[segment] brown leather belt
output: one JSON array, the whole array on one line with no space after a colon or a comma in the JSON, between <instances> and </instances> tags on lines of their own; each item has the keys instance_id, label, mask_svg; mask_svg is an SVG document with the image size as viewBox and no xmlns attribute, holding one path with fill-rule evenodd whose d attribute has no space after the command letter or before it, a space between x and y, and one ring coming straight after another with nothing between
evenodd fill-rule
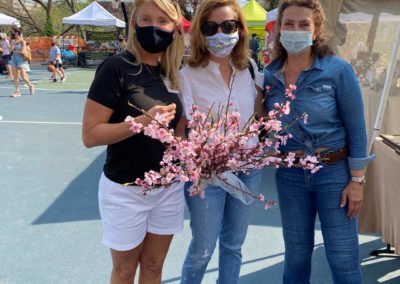
<instances>
[{"instance_id":1,"label":"brown leather belt","mask_svg":"<svg viewBox=\"0 0 400 284\"><path fill-rule=\"evenodd\" d=\"M324 154L315 153L318 159L321 163L330 165L342 160L345 160L348 156L348 152L347 148L343 148L335 152L331 152ZM295 163L299 163L300 158L304 158L304 152L302 151L296 151L295 162ZM286 157L287 154L283 153L282 154L282 158Z\"/></svg>"},{"instance_id":2,"label":"brown leather belt","mask_svg":"<svg viewBox=\"0 0 400 284\"><path fill-rule=\"evenodd\" d=\"M343 148L338 151L330 153L319 155L318 159L323 163L328 164L333 164L339 161L344 160L348 157L348 152L347 148Z\"/></svg>"}]
</instances>

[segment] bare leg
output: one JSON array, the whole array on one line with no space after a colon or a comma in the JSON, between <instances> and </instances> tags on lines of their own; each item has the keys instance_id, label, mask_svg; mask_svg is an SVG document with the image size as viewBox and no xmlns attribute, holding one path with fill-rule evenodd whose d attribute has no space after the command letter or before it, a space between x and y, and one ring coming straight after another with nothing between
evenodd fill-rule
<instances>
[{"instance_id":1,"label":"bare leg","mask_svg":"<svg viewBox=\"0 0 400 284\"><path fill-rule=\"evenodd\" d=\"M33 95L34 95L35 91L34 86L30 81L30 80L25 68L19 68L21 73L22 78L26 83L28 86L30 90L30 94Z\"/></svg>"},{"instance_id":2,"label":"bare leg","mask_svg":"<svg viewBox=\"0 0 400 284\"><path fill-rule=\"evenodd\" d=\"M142 252L140 256L140 263L139 284L152 284L161 283L162 267L171 242L174 235L156 235L148 232L143 243L143 248Z\"/></svg>"},{"instance_id":3,"label":"bare leg","mask_svg":"<svg viewBox=\"0 0 400 284\"><path fill-rule=\"evenodd\" d=\"M12 77L13 75L12 69L10 64L7 64L6 67L7 72L9 77Z\"/></svg>"},{"instance_id":4,"label":"bare leg","mask_svg":"<svg viewBox=\"0 0 400 284\"><path fill-rule=\"evenodd\" d=\"M60 68L59 69L62 75L62 77L65 77L65 72L63 68L62 67Z\"/></svg>"},{"instance_id":5,"label":"bare leg","mask_svg":"<svg viewBox=\"0 0 400 284\"><path fill-rule=\"evenodd\" d=\"M113 284L132 284L134 280L136 272L137 267L139 262L139 257L143 247L143 243L137 247L129 251L116 251L111 249L112 260L113 262L113 266L110 283Z\"/></svg>"},{"instance_id":6,"label":"bare leg","mask_svg":"<svg viewBox=\"0 0 400 284\"><path fill-rule=\"evenodd\" d=\"M14 67L12 68L14 79L15 91L14 95L17 96L19 94L20 96L19 81L19 68Z\"/></svg>"}]
</instances>

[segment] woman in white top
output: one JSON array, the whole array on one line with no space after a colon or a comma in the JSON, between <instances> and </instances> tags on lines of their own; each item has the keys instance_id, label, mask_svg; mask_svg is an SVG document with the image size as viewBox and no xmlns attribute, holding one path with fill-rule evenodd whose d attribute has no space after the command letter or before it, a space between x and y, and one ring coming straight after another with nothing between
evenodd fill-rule
<instances>
[{"instance_id":1,"label":"woman in white top","mask_svg":"<svg viewBox=\"0 0 400 284\"><path fill-rule=\"evenodd\" d=\"M191 105L196 104L201 112L207 112L207 107L213 105L213 112L215 115L219 106L226 106L230 92L234 110L240 112L242 127L253 114L257 91L254 82L262 83L254 61L249 62L248 33L245 21L237 2L233 0L206 0L199 6L192 22L191 32L191 53L188 61L188 65L181 70L181 91L186 119L190 119ZM191 196L186 189L185 194L191 217L192 240L182 270L181 283L197 284L201 282L219 237L219 274L218 283L234 284L238 282L241 263L241 248L245 238L253 206L244 204L220 187L211 185L205 189L205 198L198 196ZM238 176L252 192L257 192L260 184L261 174L259 170L252 170L249 175L238 174ZM248 64L253 64L251 69Z\"/></svg>"},{"instance_id":2,"label":"woman in white top","mask_svg":"<svg viewBox=\"0 0 400 284\"><path fill-rule=\"evenodd\" d=\"M9 79L13 79L12 71L11 66L9 63L11 59L10 48L11 48L10 43L7 37L6 33L0 33L0 42L1 44L0 49L2 52L2 56L3 62L6 68L7 72L7 78Z\"/></svg>"}]
</instances>

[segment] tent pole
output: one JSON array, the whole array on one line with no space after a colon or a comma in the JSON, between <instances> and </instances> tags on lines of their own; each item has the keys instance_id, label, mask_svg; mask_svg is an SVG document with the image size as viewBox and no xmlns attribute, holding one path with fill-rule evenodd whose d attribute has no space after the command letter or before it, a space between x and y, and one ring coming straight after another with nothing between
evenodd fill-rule
<instances>
[{"instance_id":1,"label":"tent pole","mask_svg":"<svg viewBox=\"0 0 400 284\"><path fill-rule=\"evenodd\" d=\"M390 88L394 73L396 64L396 60L399 52L400 42L400 23L398 27L394 45L392 51L386 76L384 86L381 97L377 114L373 131L372 137L370 141L369 148L369 154L371 151L373 143L380 130L381 125L387 101L389 94Z\"/></svg>"},{"instance_id":2,"label":"tent pole","mask_svg":"<svg viewBox=\"0 0 400 284\"><path fill-rule=\"evenodd\" d=\"M129 33L129 18L128 16L126 7L124 2L121 2L121 7L123 12L124 20L126 25L125 26L125 38L127 38Z\"/></svg>"}]
</instances>

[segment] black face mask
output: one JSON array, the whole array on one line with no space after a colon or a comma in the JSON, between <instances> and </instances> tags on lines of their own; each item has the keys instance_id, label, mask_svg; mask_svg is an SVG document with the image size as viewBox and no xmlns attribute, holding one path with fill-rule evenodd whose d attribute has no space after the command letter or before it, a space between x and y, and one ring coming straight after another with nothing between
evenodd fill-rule
<instances>
[{"instance_id":1,"label":"black face mask","mask_svg":"<svg viewBox=\"0 0 400 284\"><path fill-rule=\"evenodd\" d=\"M167 32L155 26L139 27L136 23L135 28L136 32L136 36L140 44L144 50L148 52L153 54L162 52L166 50L173 40L173 36L174 32Z\"/></svg>"},{"instance_id":2,"label":"black face mask","mask_svg":"<svg viewBox=\"0 0 400 284\"><path fill-rule=\"evenodd\" d=\"M122 39L118 39L119 42L122 42L124 40Z\"/></svg>"}]
</instances>

